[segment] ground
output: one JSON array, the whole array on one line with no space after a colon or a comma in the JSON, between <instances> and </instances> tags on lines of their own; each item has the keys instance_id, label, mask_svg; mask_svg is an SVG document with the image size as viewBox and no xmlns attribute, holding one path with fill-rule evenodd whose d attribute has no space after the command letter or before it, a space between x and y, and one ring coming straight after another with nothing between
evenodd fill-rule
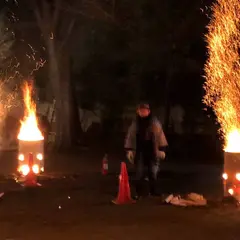
<instances>
[{"instance_id":1,"label":"ground","mask_svg":"<svg viewBox=\"0 0 240 240\"><path fill-rule=\"evenodd\" d=\"M14 171L16 166L15 153L6 153L1 155L0 164L0 173L4 175L0 183L0 191L6 192L0 202L0 240L55 240L82 239L105 240L136 239L140 240L157 239L176 240L187 239L201 240L205 239L232 240L239 239L240 210L232 206L223 206L215 203L203 208L185 208L162 205L160 197L154 198L147 198L135 204L130 205L116 206L110 202L117 196L120 156L109 156L110 173L106 176L101 175L101 155L81 153L77 153L65 155L49 156L48 159L46 176L41 178L42 187L31 190L24 189L14 182L10 175L7 180L8 174ZM173 175L165 174L161 179L160 185L165 187L164 193L174 191L179 192L197 189L203 189L205 195L212 201L218 199L220 189L218 184L217 169L208 167L208 172L201 166L202 178L197 173L191 174L182 173ZM131 176L131 165L128 170Z\"/></svg>"}]
</instances>

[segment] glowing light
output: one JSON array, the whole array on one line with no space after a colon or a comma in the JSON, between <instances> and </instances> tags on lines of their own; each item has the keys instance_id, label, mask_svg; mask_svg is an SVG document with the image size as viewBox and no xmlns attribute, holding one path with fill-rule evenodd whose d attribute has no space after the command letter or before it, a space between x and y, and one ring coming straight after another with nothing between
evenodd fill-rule
<instances>
[{"instance_id":1,"label":"glowing light","mask_svg":"<svg viewBox=\"0 0 240 240\"><path fill-rule=\"evenodd\" d=\"M21 165L19 168L19 172L21 172L24 176L28 175L28 174L30 171L30 169L28 165Z\"/></svg>"},{"instance_id":2,"label":"glowing light","mask_svg":"<svg viewBox=\"0 0 240 240\"><path fill-rule=\"evenodd\" d=\"M24 154L19 154L18 157L19 162L20 161L24 161Z\"/></svg>"},{"instance_id":3,"label":"glowing light","mask_svg":"<svg viewBox=\"0 0 240 240\"><path fill-rule=\"evenodd\" d=\"M35 165L33 165L32 169L33 173L38 174L39 172L39 167L36 163Z\"/></svg>"},{"instance_id":4,"label":"glowing light","mask_svg":"<svg viewBox=\"0 0 240 240\"><path fill-rule=\"evenodd\" d=\"M227 173L223 173L222 177L223 177L224 180L227 180L228 178L228 174Z\"/></svg>"},{"instance_id":5,"label":"glowing light","mask_svg":"<svg viewBox=\"0 0 240 240\"><path fill-rule=\"evenodd\" d=\"M240 152L240 130L236 129L231 132L227 133L226 138L226 146L224 150L226 151L224 152L231 152L236 153Z\"/></svg>"},{"instance_id":6,"label":"glowing light","mask_svg":"<svg viewBox=\"0 0 240 240\"><path fill-rule=\"evenodd\" d=\"M42 167L41 170L41 172L44 172L44 167Z\"/></svg>"},{"instance_id":7,"label":"glowing light","mask_svg":"<svg viewBox=\"0 0 240 240\"><path fill-rule=\"evenodd\" d=\"M228 192L231 196L232 195L234 194L234 190L230 188L229 190L228 188Z\"/></svg>"},{"instance_id":8,"label":"glowing light","mask_svg":"<svg viewBox=\"0 0 240 240\"><path fill-rule=\"evenodd\" d=\"M237 173L236 176L236 178L239 182L240 180L240 173Z\"/></svg>"},{"instance_id":9,"label":"glowing light","mask_svg":"<svg viewBox=\"0 0 240 240\"><path fill-rule=\"evenodd\" d=\"M18 135L18 139L20 140L29 141L36 141L43 140L44 138L41 132L38 127L38 124L36 116L36 106L34 102L32 100L32 86L25 82L23 90L24 96L25 114L24 119L25 120L21 121L21 126L20 131Z\"/></svg>"},{"instance_id":10,"label":"glowing light","mask_svg":"<svg viewBox=\"0 0 240 240\"><path fill-rule=\"evenodd\" d=\"M239 53L240 45L240 19L239 15L240 11L240 0L217 0L216 4L213 5L213 15L208 28L207 40L208 46L208 59L205 66L206 80L204 87L206 93L203 100L206 105L213 108L214 111L221 126L221 132L225 141L224 150L228 152L240 152L240 71L240 51Z\"/></svg>"},{"instance_id":11,"label":"glowing light","mask_svg":"<svg viewBox=\"0 0 240 240\"><path fill-rule=\"evenodd\" d=\"M43 155L40 153L36 155L36 158L41 161L42 159L43 161Z\"/></svg>"}]
</instances>

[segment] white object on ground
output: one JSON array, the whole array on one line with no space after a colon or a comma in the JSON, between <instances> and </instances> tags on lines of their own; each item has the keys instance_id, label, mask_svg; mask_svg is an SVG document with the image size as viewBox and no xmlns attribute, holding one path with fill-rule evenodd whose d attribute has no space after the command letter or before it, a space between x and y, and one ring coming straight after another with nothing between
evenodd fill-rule
<instances>
[{"instance_id":1,"label":"white object on ground","mask_svg":"<svg viewBox=\"0 0 240 240\"><path fill-rule=\"evenodd\" d=\"M166 203L168 203L174 198L173 194L172 194L168 196L165 200Z\"/></svg>"},{"instance_id":2,"label":"white object on ground","mask_svg":"<svg viewBox=\"0 0 240 240\"><path fill-rule=\"evenodd\" d=\"M187 206L187 203L183 200L185 199L183 199L179 196L175 197L173 197L169 203L173 205L182 206Z\"/></svg>"},{"instance_id":3,"label":"white object on ground","mask_svg":"<svg viewBox=\"0 0 240 240\"><path fill-rule=\"evenodd\" d=\"M207 204L207 200L201 195L195 193L191 193L189 194L188 194L186 199L184 199L179 196L174 197L173 194L169 195L165 200L165 202L173 205L180 206L206 206Z\"/></svg>"}]
</instances>

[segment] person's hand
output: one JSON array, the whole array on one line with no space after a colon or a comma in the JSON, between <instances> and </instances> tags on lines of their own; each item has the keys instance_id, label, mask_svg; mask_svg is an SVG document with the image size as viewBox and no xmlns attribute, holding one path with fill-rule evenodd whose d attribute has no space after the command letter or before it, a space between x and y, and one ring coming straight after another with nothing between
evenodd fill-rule
<instances>
[{"instance_id":1,"label":"person's hand","mask_svg":"<svg viewBox=\"0 0 240 240\"><path fill-rule=\"evenodd\" d=\"M133 151L127 151L127 155L126 153L127 157L127 158L132 165L134 162L134 155Z\"/></svg>"},{"instance_id":2,"label":"person's hand","mask_svg":"<svg viewBox=\"0 0 240 240\"><path fill-rule=\"evenodd\" d=\"M158 151L157 154L157 158L161 160L164 160L166 156L165 152L163 151Z\"/></svg>"}]
</instances>

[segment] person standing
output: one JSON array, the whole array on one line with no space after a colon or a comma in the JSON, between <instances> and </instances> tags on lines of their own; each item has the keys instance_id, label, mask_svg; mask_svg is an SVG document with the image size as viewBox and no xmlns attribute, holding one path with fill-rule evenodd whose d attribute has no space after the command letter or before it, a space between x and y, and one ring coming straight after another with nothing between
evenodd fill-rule
<instances>
[{"instance_id":1,"label":"person standing","mask_svg":"<svg viewBox=\"0 0 240 240\"><path fill-rule=\"evenodd\" d=\"M161 159L165 159L166 153L166 149L168 145L167 141L160 122L157 118L152 116L149 104L145 103L137 105L136 118L129 127L124 146L128 160L135 165L136 171L136 194L135 198L138 199L142 196L143 192L142 185L144 178L147 176L149 180L149 185L150 195L157 196L156 182L157 184L157 176L159 168L159 163Z\"/></svg>"}]
</instances>

